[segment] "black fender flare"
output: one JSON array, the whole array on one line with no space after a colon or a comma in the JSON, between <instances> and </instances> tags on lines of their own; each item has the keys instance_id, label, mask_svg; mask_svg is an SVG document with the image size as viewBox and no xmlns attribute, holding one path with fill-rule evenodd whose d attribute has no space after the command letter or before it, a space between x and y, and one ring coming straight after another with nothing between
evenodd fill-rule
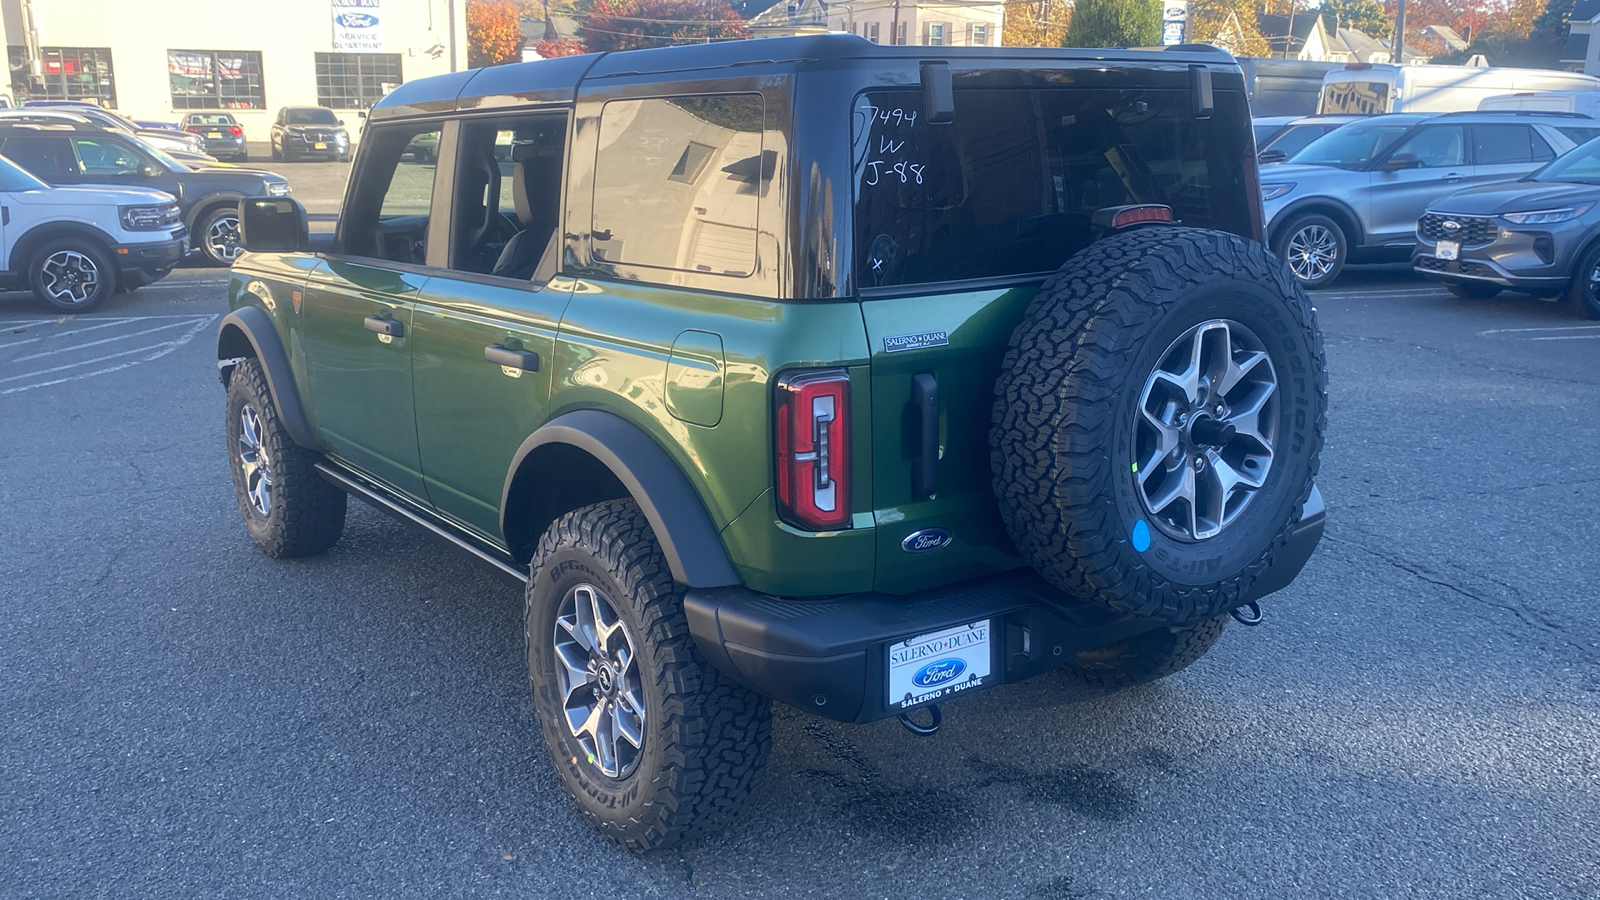
<instances>
[{"instance_id":1,"label":"black fender flare","mask_svg":"<svg viewBox=\"0 0 1600 900\"><path fill-rule=\"evenodd\" d=\"M11 271L25 273L36 247L41 243L57 237L74 236L89 238L99 243L115 265L120 269L120 261L114 253L118 243L111 235L92 224L74 221L56 220L37 224L22 234L14 241L11 252Z\"/></svg>"},{"instance_id":2,"label":"black fender flare","mask_svg":"<svg viewBox=\"0 0 1600 900\"><path fill-rule=\"evenodd\" d=\"M538 429L520 445L507 472L500 509L502 534L506 533L513 484L529 454L553 444L564 444L593 458L611 472L642 509L664 552L675 581L690 588L727 587L741 583L721 541L720 534L701 499L682 470L661 446L638 426L613 413L589 409L564 413Z\"/></svg>"},{"instance_id":3,"label":"black fender flare","mask_svg":"<svg viewBox=\"0 0 1600 900\"><path fill-rule=\"evenodd\" d=\"M254 357L263 368L278 414L292 440L300 446L321 452L315 440L293 379L293 372L277 331L269 314L259 306L243 306L224 316L218 327L217 355L220 377L225 387L234 364L244 358Z\"/></svg>"},{"instance_id":4,"label":"black fender flare","mask_svg":"<svg viewBox=\"0 0 1600 900\"><path fill-rule=\"evenodd\" d=\"M192 242L196 242L194 235L201 217L219 206L237 206L245 198L244 194L231 191L219 191L214 193L208 194L195 200L185 217L185 226L190 231Z\"/></svg>"},{"instance_id":5,"label":"black fender flare","mask_svg":"<svg viewBox=\"0 0 1600 900\"><path fill-rule=\"evenodd\" d=\"M1327 207L1332 209L1349 222L1355 233L1347 235L1350 250L1360 247L1365 239L1364 227L1360 218L1349 205L1340 200L1325 196L1315 196L1296 201L1282 210L1274 217L1272 225L1268 228L1264 244L1271 251L1285 224L1295 217L1316 207Z\"/></svg>"}]
</instances>

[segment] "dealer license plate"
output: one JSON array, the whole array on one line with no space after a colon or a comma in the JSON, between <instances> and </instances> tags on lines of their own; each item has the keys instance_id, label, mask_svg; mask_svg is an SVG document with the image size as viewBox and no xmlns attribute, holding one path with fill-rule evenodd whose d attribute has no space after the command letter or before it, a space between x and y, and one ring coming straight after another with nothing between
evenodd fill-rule
<instances>
[{"instance_id":1,"label":"dealer license plate","mask_svg":"<svg viewBox=\"0 0 1600 900\"><path fill-rule=\"evenodd\" d=\"M321 150L325 150L327 146L326 142L314 142L314 149Z\"/></svg>"},{"instance_id":2,"label":"dealer license plate","mask_svg":"<svg viewBox=\"0 0 1600 900\"><path fill-rule=\"evenodd\" d=\"M1441 260L1457 260L1459 257L1459 242L1440 240L1436 246L1436 257Z\"/></svg>"},{"instance_id":3,"label":"dealer license plate","mask_svg":"<svg viewBox=\"0 0 1600 900\"><path fill-rule=\"evenodd\" d=\"M990 619L917 636L890 646L887 657L888 675L888 705L892 708L906 708L980 686L989 680L991 666Z\"/></svg>"}]
</instances>

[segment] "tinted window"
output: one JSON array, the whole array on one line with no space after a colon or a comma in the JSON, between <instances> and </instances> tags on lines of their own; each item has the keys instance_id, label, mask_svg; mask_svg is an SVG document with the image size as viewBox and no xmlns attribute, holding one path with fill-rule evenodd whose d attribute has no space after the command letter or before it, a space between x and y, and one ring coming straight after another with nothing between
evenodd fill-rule
<instances>
[{"instance_id":1,"label":"tinted window","mask_svg":"<svg viewBox=\"0 0 1600 900\"><path fill-rule=\"evenodd\" d=\"M1464 136L1462 126L1432 126L1420 129L1403 140L1395 147L1394 155L1411 154L1418 158L1424 168L1459 166L1464 162Z\"/></svg>"},{"instance_id":2,"label":"tinted window","mask_svg":"<svg viewBox=\"0 0 1600 900\"><path fill-rule=\"evenodd\" d=\"M0 156L0 191L17 192L44 189L49 186L5 157Z\"/></svg>"},{"instance_id":3,"label":"tinted window","mask_svg":"<svg viewBox=\"0 0 1600 900\"><path fill-rule=\"evenodd\" d=\"M1207 120L1192 117L1187 91L1133 91L1056 88L1040 90L956 90L954 118L951 124L929 125L921 113L921 91L877 91L858 96L853 114L856 169L856 254L862 287L997 277L1052 271L1093 239L1089 217L1101 208L1138 203L1166 204L1183 223L1249 235L1251 224L1242 162L1249 152L1245 101L1237 92L1216 92L1216 114Z\"/></svg>"},{"instance_id":4,"label":"tinted window","mask_svg":"<svg viewBox=\"0 0 1600 900\"><path fill-rule=\"evenodd\" d=\"M1584 143L1600 135L1600 128L1589 128L1566 126L1560 126L1556 129L1563 135L1578 144Z\"/></svg>"},{"instance_id":5,"label":"tinted window","mask_svg":"<svg viewBox=\"0 0 1600 900\"><path fill-rule=\"evenodd\" d=\"M96 138L75 138L73 142L80 162L80 171L85 174L98 175L135 175L147 161L130 147L119 142Z\"/></svg>"},{"instance_id":6,"label":"tinted window","mask_svg":"<svg viewBox=\"0 0 1600 900\"><path fill-rule=\"evenodd\" d=\"M1389 84L1382 82L1338 82L1325 85L1323 89L1319 112L1333 114L1378 114L1389 112Z\"/></svg>"},{"instance_id":7,"label":"tinted window","mask_svg":"<svg viewBox=\"0 0 1600 900\"><path fill-rule=\"evenodd\" d=\"M566 126L565 116L558 114L538 114L505 119L464 121L460 134L453 205L455 229L448 266L453 269L528 281L546 260L551 265L540 281L553 274L555 246L558 231Z\"/></svg>"},{"instance_id":8,"label":"tinted window","mask_svg":"<svg viewBox=\"0 0 1600 900\"><path fill-rule=\"evenodd\" d=\"M56 176L77 174L77 160L73 153L70 142L65 136L8 136L0 146L0 152L33 175L48 180Z\"/></svg>"},{"instance_id":9,"label":"tinted window","mask_svg":"<svg viewBox=\"0 0 1600 900\"><path fill-rule=\"evenodd\" d=\"M755 271L758 200L773 176L777 154L763 150L764 107L759 94L610 101L602 111L596 169L592 231L595 260L745 277Z\"/></svg>"},{"instance_id":10,"label":"tinted window","mask_svg":"<svg viewBox=\"0 0 1600 900\"><path fill-rule=\"evenodd\" d=\"M1292 156L1316 139L1331 130L1332 126L1319 125L1293 126L1266 146L1282 152L1287 156Z\"/></svg>"},{"instance_id":11,"label":"tinted window","mask_svg":"<svg viewBox=\"0 0 1600 900\"><path fill-rule=\"evenodd\" d=\"M1535 142L1539 144L1546 160L1553 158L1547 145L1526 124L1493 124L1472 126L1474 143L1475 163L1482 165L1531 163L1537 160Z\"/></svg>"},{"instance_id":12,"label":"tinted window","mask_svg":"<svg viewBox=\"0 0 1600 900\"><path fill-rule=\"evenodd\" d=\"M186 123L192 125L232 125L237 124L231 114L223 113L199 113L197 114L189 114L186 118Z\"/></svg>"},{"instance_id":13,"label":"tinted window","mask_svg":"<svg viewBox=\"0 0 1600 900\"><path fill-rule=\"evenodd\" d=\"M1540 171L1535 180L1547 182L1571 182L1593 184L1600 184L1600 141L1595 141L1580 146L1570 151Z\"/></svg>"},{"instance_id":14,"label":"tinted window","mask_svg":"<svg viewBox=\"0 0 1600 900\"><path fill-rule=\"evenodd\" d=\"M1376 156L1386 151L1390 145L1407 131L1410 124L1372 122L1350 124L1334 130L1310 143L1298 153L1291 156L1290 162L1300 164L1323 165L1354 169L1365 166Z\"/></svg>"}]
</instances>

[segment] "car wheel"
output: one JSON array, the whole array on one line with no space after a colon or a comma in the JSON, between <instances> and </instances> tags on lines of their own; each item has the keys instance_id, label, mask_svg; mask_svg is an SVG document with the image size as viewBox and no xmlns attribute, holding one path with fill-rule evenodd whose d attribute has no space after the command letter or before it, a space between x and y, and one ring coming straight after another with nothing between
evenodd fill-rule
<instances>
[{"instance_id":1,"label":"car wheel","mask_svg":"<svg viewBox=\"0 0 1600 900\"><path fill-rule=\"evenodd\" d=\"M249 157L248 151L242 150L236 155L235 160L241 162L248 161Z\"/></svg>"},{"instance_id":2,"label":"car wheel","mask_svg":"<svg viewBox=\"0 0 1600 900\"><path fill-rule=\"evenodd\" d=\"M771 742L771 701L731 680L702 657L689 631L678 589L645 515L632 500L612 500L577 510L560 517L544 534L531 564L526 596L525 635L530 682L543 734L559 777L581 814L606 837L629 850L642 851L666 847L722 824L748 795L765 765Z\"/></svg>"},{"instance_id":3,"label":"car wheel","mask_svg":"<svg viewBox=\"0 0 1600 900\"><path fill-rule=\"evenodd\" d=\"M1172 675L1197 661L1211 649L1223 633L1229 616L1223 615L1189 626L1163 627L1098 648L1082 651L1074 655L1062 670L1066 674L1093 687L1110 690L1151 682Z\"/></svg>"},{"instance_id":4,"label":"car wheel","mask_svg":"<svg viewBox=\"0 0 1600 900\"><path fill-rule=\"evenodd\" d=\"M240 241L240 226L239 213L236 208L224 206L209 213L201 219L197 230L201 248L206 257L213 265L226 267L231 265L243 251Z\"/></svg>"},{"instance_id":5,"label":"car wheel","mask_svg":"<svg viewBox=\"0 0 1600 900\"><path fill-rule=\"evenodd\" d=\"M1312 303L1284 265L1256 243L1216 231L1158 226L1117 235L1093 244L1066 262L1034 299L1014 332L997 383L990 443L995 492L1007 531L1022 555L1044 578L1074 598L1172 625L1190 625L1234 609L1288 538L1313 487L1326 421L1326 361Z\"/></svg>"},{"instance_id":6,"label":"car wheel","mask_svg":"<svg viewBox=\"0 0 1600 900\"><path fill-rule=\"evenodd\" d=\"M1318 214L1308 214L1296 218L1286 225L1279 234L1275 252L1287 265L1297 281L1308 290L1329 285L1340 273L1347 260L1348 240L1342 228L1329 217Z\"/></svg>"},{"instance_id":7,"label":"car wheel","mask_svg":"<svg viewBox=\"0 0 1600 900\"><path fill-rule=\"evenodd\" d=\"M281 161L284 159L282 151L279 145L275 140L270 143L272 161Z\"/></svg>"},{"instance_id":8,"label":"car wheel","mask_svg":"<svg viewBox=\"0 0 1600 900\"><path fill-rule=\"evenodd\" d=\"M265 554L273 558L294 558L319 554L333 545L343 532L347 506L346 493L320 477L314 467L318 455L294 443L280 420L265 374L257 359L245 359L232 369L227 384L226 441L237 501L249 535Z\"/></svg>"},{"instance_id":9,"label":"car wheel","mask_svg":"<svg viewBox=\"0 0 1600 900\"><path fill-rule=\"evenodd\" d=\"M1586 313L1591 319L1600 319L1600 243L1583 254L1574 272L1567 294L1569 301Z\"/></svg>"},{"instance_id":10,"label":"car wheel","mask_svg":"<svg viewBox=\"0 0 1600 900\"><path fill-rule=\"evenodd\" d=\"M68 237L47 241L34 253L28 269L31 288L38 298L60 310L76 313L87 312L99 306L116 291L117 275L109 254L90 238Z\"/></svg>"},{"instance_id":11,"label":"car wheel","mask_svg":"<svg viewBox=\"0 0 1600 900\"><path fill-rule=\"evenodd\" d=\"M1452 281L1444 283L1447 290L1460 299L1488 299L1498 296L1503 290L1500 286L1475 282L1457 282Z\"/></svg>"}]
</instances>

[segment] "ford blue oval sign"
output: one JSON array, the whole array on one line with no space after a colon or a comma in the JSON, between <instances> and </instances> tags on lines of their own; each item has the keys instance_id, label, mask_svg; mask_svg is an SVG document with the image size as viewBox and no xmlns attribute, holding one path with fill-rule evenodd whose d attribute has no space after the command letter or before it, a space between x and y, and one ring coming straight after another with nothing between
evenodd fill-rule
<instances>
[{"instance_id":1,"label":"ford blue oval sign","mask_svg":"<svg viewBox=\"0 0 1600 900\"><path fill-rule=\"evenodd\" d=\"M952 658L945 658L929 663L918 670L913 677L912 681L917 687L930 688L955 681L967 668L966 663L960 659Z\"/></svg>"},{"instance_id":2,"label":"ford blue oval sign","mask_svg":"<svg viewBox=\"0 0 1600 900\"><path fill-rule=\"evenodd\" d=\"M911 553L922 553L940 549L952 543L953 539L949 532L941 528L928 528L911 533L902 542L902 549Z\"/></svg>"},{"instance_id":3,"label":"ford blue oval sign","mask_svg":"<svg viewBox=\"0 0 1600 900\"><path fill-rule=\"evenodd\" d=\"M359 13L343 13L335 16L336 23L345 28L360 29L373 28L378 26L380 20L375 16Z\"/></svg>"}]
</instances>

